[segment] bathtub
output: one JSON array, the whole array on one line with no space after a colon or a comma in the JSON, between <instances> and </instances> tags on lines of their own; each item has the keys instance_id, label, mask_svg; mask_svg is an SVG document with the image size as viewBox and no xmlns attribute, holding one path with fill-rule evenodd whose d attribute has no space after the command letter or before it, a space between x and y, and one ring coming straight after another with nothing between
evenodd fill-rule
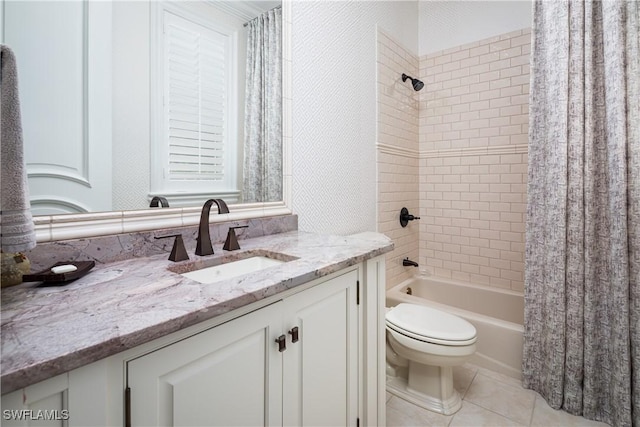
<instances>
[{"instance_id":1,"label":"bathtub","mask_svg":"<svg viewBox=\"0 0 640 427\"><path fill-rule=\"evenodd\" d=\"M386 305L391 307L403 302L426 305L458 315L473 324L477 331L476 352L470 361L471 363L521 380L522 343L523 339L524 296L517 292L477 285L472 285L446 279L417 277L408 280L386 291Z\"/></svg>"}]
</instances>

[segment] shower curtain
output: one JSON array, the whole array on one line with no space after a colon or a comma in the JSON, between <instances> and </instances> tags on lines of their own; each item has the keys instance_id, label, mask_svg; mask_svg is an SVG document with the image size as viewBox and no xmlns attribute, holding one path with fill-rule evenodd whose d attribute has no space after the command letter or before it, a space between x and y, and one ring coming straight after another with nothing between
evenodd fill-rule
<instances>
[{"instance_id":1,"label":"shower curtain","mask_svg":"<svg viewBox=\"0 0 640 427\"><path fill-rule=\"evenodd\" d=\"M246 64L246 89L244 139L244 169L243 202L282 201L282 84L282 8L278 7L262 14L248 23L247 59Z\"/></svg>"},{"instance_id":2,"label":"shower curtain","mask_svg":"<svg viewBox=\"0 0 640 427\"><path fill-rule=\"evenodd\" d=\"M540 393L552 407L618 426L640 425L640 97L639 2L618 0L588 1L535 1L533 26L525 269L525 336L523 366L523 385Z\"/></svg>"}]
</instances>

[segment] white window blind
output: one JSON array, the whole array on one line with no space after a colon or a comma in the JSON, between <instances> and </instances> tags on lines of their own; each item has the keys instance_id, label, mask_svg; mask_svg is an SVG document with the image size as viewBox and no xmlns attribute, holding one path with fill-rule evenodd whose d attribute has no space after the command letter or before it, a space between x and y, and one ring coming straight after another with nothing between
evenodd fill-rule
<instances>
[{"instance_id":1,"label":"white window blind","mask_svg":"<svg viewBox=\"0 0 640 427\"><path fill-rule=\"evenodd\" d=\"M228 103L229 91L229 41L227 37L194 22L166 12L164 23L165 65L165 87L164 104L168 169L165 173L165 180L186 182L205 181L211 183L225 180L227 145L229 137Z\"/></svg>"}]
</instances>

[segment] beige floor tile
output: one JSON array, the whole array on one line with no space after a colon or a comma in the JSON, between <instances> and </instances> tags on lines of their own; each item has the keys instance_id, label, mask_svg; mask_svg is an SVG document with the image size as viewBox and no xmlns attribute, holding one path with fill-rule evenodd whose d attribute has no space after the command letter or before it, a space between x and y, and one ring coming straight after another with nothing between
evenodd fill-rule
<instances>
[{"instance_id":1,"label":"beige floor tile","mask_svg":"<svg viewBox=\"0 0 640 427\"><path fill-rule=\"evenodd\" d=\"M467 364L471 367L475 367L479 373L496 380L516 387L522 387L522 383L521 379L517 379L503 374L498 372L492 371L488 369L469 364Z\"/></svg>"},{"instance_id":2,"label":"beige floor tile","mask_svg":"<svg viewBox=\"0 0 640 427\"><path fill-rule=\"evenodd\" d=\"M522 425L529 425L535 401L535 393L529 390L525 390L520 386L500 381L479 371L473 380L464 398L464 400L475 404L512 420Z\"/></svg>"},{"instance_id":3,"label":"beige floor tile","mask_svg":"<svg viewBox=\"0 0 640 427\"><path fill-rule=\"evenodd\" d=\"M581 417L575 416L563 411L555 410L549 406L546 402L540 395L536 394L535 400L535 404L531 426L534 427L605 427L609 424L588 420Z\"/></svg>"},{"instance_id":4,"label":"beige floor tile","mask_svg":"<svg viewBox=\"0 0 640 427\"><path fill-rule=\"evenodd\" d=\"M526 426L526 424L521 424L467 401L464 401L461 409L454 415L449 427L478 427L482 426L493 427L520 426Z\"/></svg>"},{"instance_id":5,"label":"beige floor tile","mask_svg":"<svg viewBox=\"0 0 640 427\"><path fill-rule=\"evenodd\" d=\"M460 395L463 399L475 376L477 372L477 368L473 365L466 364L462 366L457 366L453 368L453 382L454 388Z\"/></svg>"},{"instance_id":6,"label":"beige floor tile","mask_svg":"<svg viewBox=\"0 0 640 427\"><path fill-rule=\"evenodd\" d=\"M590 420L552 409L538 393L522 388L519 380L470 364L454 368L454 386L464 399L462 409L453 416L445 416L426 410L387 393L387 423L388 427L431 426L469 427L476 426L496 426L565 427L606 427L607 424Z\"/></svg>"},{"instance_id":7,"label":"beige floor tile","mask_svg":"<svg viewBox=\"0 0 640 427\"><path fill-rule=\"evenodd\" d=\"M452 417L439 414L419 407L403 400L394 395L388 402L386 406L387 427L399 427L420 426L439 427L437 426L447 427Z\"/></svg>"}]
</instances>

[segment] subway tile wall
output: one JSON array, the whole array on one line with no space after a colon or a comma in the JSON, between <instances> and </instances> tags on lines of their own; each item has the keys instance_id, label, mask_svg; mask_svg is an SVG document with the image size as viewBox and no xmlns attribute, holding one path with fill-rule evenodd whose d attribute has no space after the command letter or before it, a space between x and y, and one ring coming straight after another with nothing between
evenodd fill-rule
<instances>
[{"instance_id":1,"label":"subway tile wall","mask_svg":"<svg viewBox=\"0 0 640 427\"><path fill-rule=\"evenodd\" d=\"M526 199L530 33L528 28L420 57L420 75L425 78L425 90L421 93L419 134L420 170L420 260L434 275L473 283L523 291L524 251L524 228Z\"/></svg>"},{"instance_id":2,"label":"subway tile wall","mask_svg":"<svg viewBox=\"0 0 640 427\"><path fill-rule=\"evenodd\" d=\"M402 82L401 75L405 73L414 77L418 75L419 67L419 58L379 29L377 36L377 78L378 90L377 173L378 198L377 203L378 231L385 234L394 240L395 249L386 255L387 274L386 281L388 288L409 278L413 272L410 267L402 267L402 259L406 257L418 262L419 248L419 226L414 220L407 228L402 228L399 223L399 215L402 207L406 207L417 216L420 202L419 193L419 158L418 154L419 128L419 92L415 92L411 86L410 81Z\"/></svg>"},{"instance_id":3,"label":"subway tile wall","mask_svg":"<svg viewBox=\"0 0 640 427\"><path fill-rule=\"evenodd\" d=\"M378 230L395 240L396 249L387 256L387 288L391 287L411 277L416 270L402 266L402 258L418 259L421 268L435 276L460 280L471 283L523 291L524 251L524 227L526 200L530 30L524 29L427 55L418 58L382 31L378 30L378 139L377 143L378 189ZM401 229L398 222L399 210L404 206L422 218ZM414 92L409 82L401 82L401 73L414 74L425 82L425 89Z\"/></svg>"}]
</instances>

